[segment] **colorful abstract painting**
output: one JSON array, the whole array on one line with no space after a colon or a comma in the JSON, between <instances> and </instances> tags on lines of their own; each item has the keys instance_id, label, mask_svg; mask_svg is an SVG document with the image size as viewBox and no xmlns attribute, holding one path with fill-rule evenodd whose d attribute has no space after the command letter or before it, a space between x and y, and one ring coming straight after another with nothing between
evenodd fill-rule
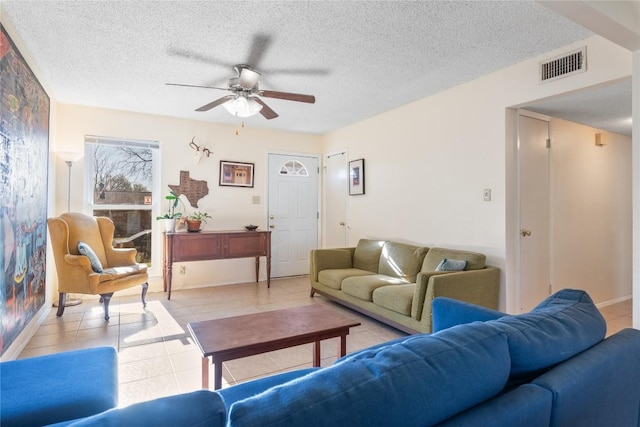
<instances>
[{"instance_id":1,"label":"colorful abstract painting","mask_svg":"<svg viewBox=\"0 0 640 427\"><path fill-rule=\"evenodd\" d=\"M0 25L0 241L0 307L1 319L0 354L4 354L11 344L43 305L45 301L47 187L49 141L49 119L50 99L6 32L4 27Z\"/></svg>"}]
</instances>

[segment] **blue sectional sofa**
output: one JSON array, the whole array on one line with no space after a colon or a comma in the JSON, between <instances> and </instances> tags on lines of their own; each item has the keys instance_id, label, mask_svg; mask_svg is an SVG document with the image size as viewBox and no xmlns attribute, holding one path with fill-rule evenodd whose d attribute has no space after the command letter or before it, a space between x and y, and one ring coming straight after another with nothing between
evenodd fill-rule
<instances>
[{"instance_id":1,"label":"blue sectional sofa","mask_svg":"<svg viewBox=\"0 0 640 427\"><path fill-rule=\"evenodd\" d=\"M293 371L244 383L215 392L205 390L148 401L120 409L110 409L79 420L76 412L71 412L67 421L58 425L89 426L97 425L212 426L565 426L638 426L640 407L640 331L627 329L605 339L606 323L588 295L578 290L563 290L549 297L529 313L513 316L451 299L436 298L433 305L434 333L407 336L348 355L329 367ZM5 426L4 380L1 425ZM59 421L41 417L40 424Z\"/></svg>"}]
</instances>

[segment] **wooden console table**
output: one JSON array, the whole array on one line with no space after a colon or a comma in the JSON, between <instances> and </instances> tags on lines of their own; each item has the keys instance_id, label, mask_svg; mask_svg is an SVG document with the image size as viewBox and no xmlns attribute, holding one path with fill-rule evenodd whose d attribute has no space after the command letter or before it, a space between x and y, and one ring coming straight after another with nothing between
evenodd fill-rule
<instances>
[{"instance_id":1,"label":"wooden console table","mask_svg":"<svg viewBox=\"0 0 640 427\"><path fill-rule=\"evenodd\" d=\"M267 283L270 288L271 252L271 231L239 231L202 231L195 233L188 232L164 233L163 272L163 281L164 291L168 293L168 300L171 296L172 268L173 262L180 262L255 257L256 281L258 283L260 256L266 256Z\"/></svg>"}]
</instances>

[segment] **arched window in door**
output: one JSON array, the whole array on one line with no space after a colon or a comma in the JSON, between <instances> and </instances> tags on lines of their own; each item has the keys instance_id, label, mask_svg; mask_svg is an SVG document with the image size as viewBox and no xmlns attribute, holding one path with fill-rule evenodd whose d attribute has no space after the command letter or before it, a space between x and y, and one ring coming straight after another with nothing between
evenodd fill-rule
<instances>
[{"instance_id":1,"label":"arched window in door","mask_svg":"<svg viewBox=\"0 0 640 427\"><path fill-rule=\"evenodd\" d=\"M297 176L302 176L306 177L310 175L306 167L300 162L296 160L290 160L285 162L280 169L279 173L280 175Z\"/></svg>"}]
</instances>

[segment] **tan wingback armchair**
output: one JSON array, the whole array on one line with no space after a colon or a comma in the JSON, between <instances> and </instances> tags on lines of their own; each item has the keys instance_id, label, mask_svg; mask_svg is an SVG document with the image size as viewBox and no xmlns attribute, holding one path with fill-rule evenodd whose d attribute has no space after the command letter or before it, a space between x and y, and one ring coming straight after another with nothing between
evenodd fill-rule
<instances>
[{"instance_id":1,"label":"tan wingback armchair","mask_svg":"<svg viewBox=\"0 0 640 427\"><path fill-rule=\"evenodd\" d=\"M115 227L112 220L106 217L95 217L79 213L65 213L57 217L47 219L58 277L59 301L57 316L63 316L67 293L75 293L100 295L104 306L105 320L109 320L109 302L114 292L142 284L142 304L146 307L145 297L148 287L148 277L146 265L135 263L136 248L116 249L112 246ZM102 272L95 272L89 257L81 254L78 248L78 242L83 242L91 248L102 267Z\"/></svg>"}]
</instances>

